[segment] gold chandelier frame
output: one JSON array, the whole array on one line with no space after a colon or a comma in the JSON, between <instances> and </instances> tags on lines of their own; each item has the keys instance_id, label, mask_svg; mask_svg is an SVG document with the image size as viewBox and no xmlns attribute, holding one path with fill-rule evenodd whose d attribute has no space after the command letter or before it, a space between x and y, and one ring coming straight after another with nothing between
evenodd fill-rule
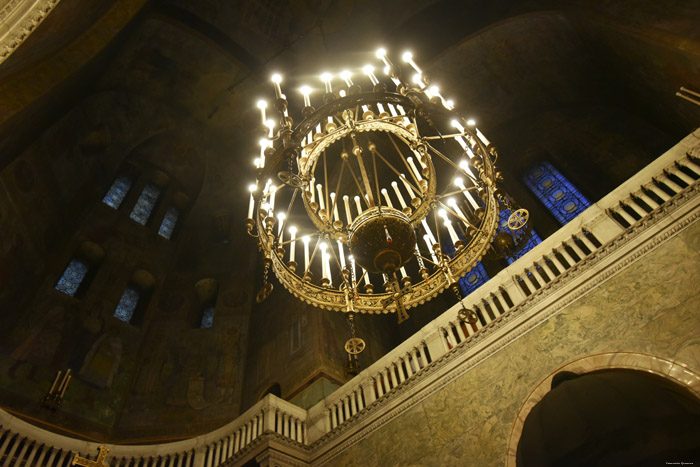
<instances>
[{"instance_id":1,"label":"gold chandelier frame","mask_svg":"<svg viewBox=\"0 0 700 467\"><path fill-rule=\"evenodd\" d=\"M280 78L274 79L277 98L274 105L280 114L280 130L274 135L270 124L269 141L262 148L256 185L251 187L251 215L246 222L248 233L257 238L266 268L262 299L273 289L267 282L267 272L270 267L282 285L294 296L315 307L349 313L400 313L424 303L451 287L479 262L490 246L496 231L499 213L496 192L500 176L495 167L497 151L473 124L461 118L437 91L429 89L430 80L420 72L417 84L409 84L384 54L381 58L387 66L388 76L397 87L393 93L371 73L372 91L365 91L348 79L342 93L333 94L327 81L323 105L316 109L311 107L306 92L302 122L295 126L288 112L288 103L279 86ZM402 267L401 285L384 274L384 292L375 292L373 284L362 289L360 285L367 271L339 258L349 246L348 239L353 223L346 197L347 223L340 220L337 211L341 198L339 190L343 173L342 167L335 191L331 199L326 164L347 164L349 159L357 158L361 171L359 178L353 171L352 177L361 194L366 187L362 202L368 206L363 212L358 201L356 221L365 213L393 209L389 198L385 207L380 195L375 156L381 158L414 195L400 209L407 217L413 229L428 230L435 243L416 247L417 277L410 277ZM287 257L287 249L294 249L295 237L284 241L282 237L293 206L300 198L317 242L303 269L295 260L294 252ZM420 163L421 169L415 174L408 168L413 184L377 151L376 145L357 143L362 135L390 138L400 158L407 160L397 142ZM337 286L331 285L330 266L326 277L327 258L320 281L315 281L311 272L321 242L331 242L330 254L336 267ZM450 237L456 249L453 258L444 253L441 243L446 224L462 221L461 234L458 240L451 228ZM445 164L452 173L467 179L471 183L452 190L438 178L445 175ZM432 145L436 139L445 144L452 139L452 149L468 161L468 166L456 162ZM275 218L271 203L284 190L292 191L287 209ZM447 198L461 194L472 199L472 213L448 203ZM363 165L363 154L370 154L374 165L375 194ZM325 175L324 184L315 200L314 176L321 164ZM447 134L436 129L437 123L451 120L456 128ZM353 141L351 150L345 147L329 157L330 149L344 141ZM445 225L439 226L437 210L443 213ZM444 167L438 172L434 165L439 160ZM433 237L428 223L432 224L437 237ZM273 180L279 180L283 183L275 188ZM338 243L338 253L331 245Z\"/></svg>"}]
</instances>

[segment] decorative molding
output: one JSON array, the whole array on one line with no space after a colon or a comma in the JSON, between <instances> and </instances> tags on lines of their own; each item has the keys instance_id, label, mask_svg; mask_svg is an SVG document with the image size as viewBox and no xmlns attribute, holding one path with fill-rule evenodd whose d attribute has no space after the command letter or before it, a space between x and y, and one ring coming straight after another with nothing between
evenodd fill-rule
<instances>
[{"instance_id":1,"label":"decorative molding","mask_svg":"<svg viewBox=\"0 0 700 467\"><path fill-rule=\"evenodd\" d=\"M61 0L10 0L0 12L0 65L24 42L60 1Z\"/></svg>"}]
</instances>

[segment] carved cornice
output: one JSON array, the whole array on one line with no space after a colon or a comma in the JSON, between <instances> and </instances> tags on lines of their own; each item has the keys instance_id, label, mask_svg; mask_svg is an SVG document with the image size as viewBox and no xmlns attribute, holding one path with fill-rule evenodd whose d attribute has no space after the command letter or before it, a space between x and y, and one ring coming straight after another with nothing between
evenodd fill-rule
<instances>
[{"instance_id":1,"label":"carved cornice","mask_svg":"<svg viewBox=\"0 0 700 467\"><path fill-rule=\"evenodd\" d=\"M655 248L681 231L700 218L700 209L695 205L683 212L678 212L700 194L700 184L696 183L688 187L613 239L518 304L412 377L322 437L310 446L314 465L322 465L399 415L437 392L535 327L539 325L623 270ZM543 309L538 311L525 322L519 324L517 319L539 305L544 305ZM614 254L622 255L602 270L593 268ZM342 436L348 436L345 440L324 453L324 448ZM511 327L489 343L484 342L507 325ZM650 231L668 218L668 224L660 226L659 233L655 235ZM435 379L432 384L416 387L434 375ZM544 302L559 293L556 302L548 305ZM373 414L380 417L361 428ZM482 343L487 347L473 349ZM415 388L417 392L406 396ZM635 240L639 240L638 244L630 245ZM646 233L651 238L643 238ZM681 214L674 218L672 214Z\"/></svg>"},{"instance_id":2,"label":"carved cornice","mask_svg":"<svg viewBox=\"0 0 700 467\"><path fill-rule=\"evenodd\" d=\"M0 36L0 63L4 62L29 36L48 15L61 0L10 0L0 11L0 25L7 27L7 32ZM25 12L16 18L12 17L22 8L27 8ZM25 4L31 4L28 8Z\"/></svg>"}]
</instances>

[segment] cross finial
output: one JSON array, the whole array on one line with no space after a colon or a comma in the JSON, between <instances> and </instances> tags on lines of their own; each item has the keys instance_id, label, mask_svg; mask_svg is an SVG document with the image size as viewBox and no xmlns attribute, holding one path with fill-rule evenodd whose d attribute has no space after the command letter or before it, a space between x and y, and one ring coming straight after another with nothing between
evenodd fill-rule
<instances>
[{"instance_id":1,"label":"cross finial","mask_svg":"<svg viewBox=\"0 0 700 467\"><path fill-rule=\"evenodd\" d=\"M403 302L403 296L411 291L410 284L402 289L401 288L395 275L390 280L389 284L391 288L391 296L381 301L382 306L385 308L394 302L396 309L399 324L409 318L407 311Z\"/></svg>"},{"instance_id":2,"label":"cross finial","mask_svg":"<svg viewBox=\"0 0 700 467\"><path fill-rule=\"evenodd\" d=\"M94 467L109 467L109 464L104 463L107 453L111 450L103 446L99 446L97 459L94 461L84 458L80 457L77 453L75 454L71 465L75 466Z\"/></svg>"}]
</instances>

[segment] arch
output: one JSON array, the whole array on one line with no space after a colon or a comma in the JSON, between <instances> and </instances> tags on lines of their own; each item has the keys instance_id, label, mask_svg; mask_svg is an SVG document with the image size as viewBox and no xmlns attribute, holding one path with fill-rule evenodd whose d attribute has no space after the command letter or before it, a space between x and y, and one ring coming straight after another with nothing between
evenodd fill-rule
<instances>
[{"instance_id":1,"label":"arch","mask_svg":"<svg viewBox=\"0 0 700 467\"><path fill-rule=\"evenodd\" d=\"M681 363L648 354L632 352L609 352L580 357L561 366L548 375L533 389L525 400L515 418L508 443L506 454L506 467L516 467L516 460L518 444L522 434L525 421L535 405L539 403L551 389L553 378L560 373L569 372L581 375L602 370L638 370L659 376L687 389L700 399L700 374Z\"/></svg>"}]
</instances>

